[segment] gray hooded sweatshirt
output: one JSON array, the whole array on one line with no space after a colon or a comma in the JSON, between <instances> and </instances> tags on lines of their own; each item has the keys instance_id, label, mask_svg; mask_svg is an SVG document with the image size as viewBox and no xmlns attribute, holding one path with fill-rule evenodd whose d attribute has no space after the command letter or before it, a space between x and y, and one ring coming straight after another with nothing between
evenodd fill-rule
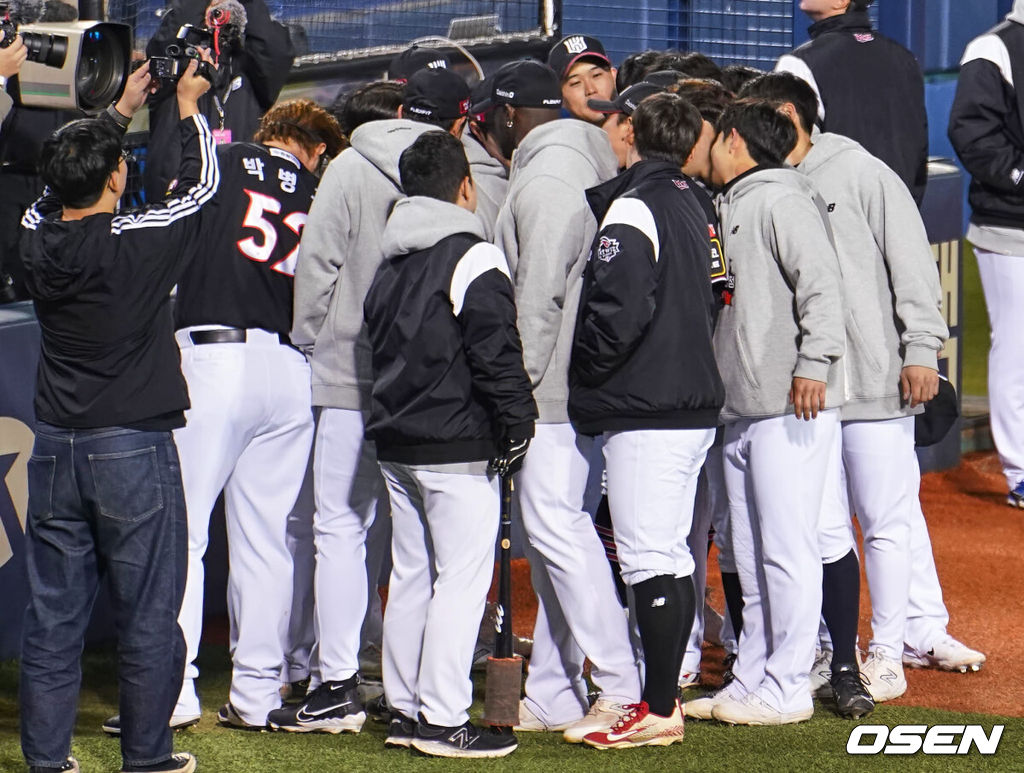
<instances>
[{"instance_id":1,"label":"gray hooded sweatshirt","mask_svg":"<svg viewBox=\"0 0 1024 773\"><path fill-rule=\"evenodd\" d=\"M515 285L518 321L527 372L532 381L541 423L567 423L568 375L572 343L582 284L582 275L598 225L586 199L586 190L615 176L618 163L604 130L575 119L558 119L533 129L522 141L512 157L508 197L499 215L496 230L496 242L506 255Z\"/></svg>"},{"instance_id":2,"label":"gray hooded sweatshirt","mask_svg":"<svg viewBox=\"0 0 1024 773\"><path fill-rule=\"evenodd\" d=\"M486 241L495 241L495 226L498 213L506 198L508 189L508 176L505 167L490 155L482 145L466 130L463 134L462 142L470 165L471 174L477 189L477 202L476 215L484 225Z\"/></svg>"},{"instance_id":3,"label":"gray hooded sweatshirt","mask_svg":"<svg viewBox=\"0 0 1024 773\"><path fill-rule=\"evenodd\" d=\"M726 253L736 283L731 303L722 308L714 338L716 358L727 396L721 417L726 424L742 418L760 419L784 415L794 410L787 398L794 376L827 383L826 408L839 408L843 399L842 364L845 340L839 266L817 194L805 176L791 167L756 169L735 179L717 199Z\"/></svg>"},{"instance_id":4,"label":"gray hooded sweatshirt","mask_svg":"<svg viewBox=\"0 0 1024 773\"><path fill-rule=\"evenodd\" d=\"M916 204L898 176L855 141L836 134L826 133L814 136L814 145L798 169L808 175L828 205L829 217L842 274L846 320L847 352L844 358L846 397L842 410L843 420L874 420L895 418L921 412L924 406L913 409L901 402L899 376L903 366L916 365L937 369L937 356L949 334L941 310L941 290L936 262Z\"/></svg>"},{"instance_id":5,"label":"gray hooded sweatshirt","mask_svg":"<svg viewBox=\"0 0 1024 773\"><path fill-rule=\"evenodd\" d=\"M291 341L312 357L312 405L368 411L372 384L370 351L363 324L363 301L377 269L385 255L381 244L385 225L394 203L405 195L401 192L398 165L400 155L424 132L439 130L430 125L401 118L368 122L352 132L351 146L331 162L319 186L304 229L295 278L295 298Z\"/></svg>"}]
</instances>

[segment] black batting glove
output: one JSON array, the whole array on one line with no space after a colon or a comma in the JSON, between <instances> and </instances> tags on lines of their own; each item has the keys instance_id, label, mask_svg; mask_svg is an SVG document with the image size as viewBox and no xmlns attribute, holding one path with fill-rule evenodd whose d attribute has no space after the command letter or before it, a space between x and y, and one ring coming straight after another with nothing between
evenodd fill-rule
<instances>
[{"instance_id":1,"label":"black batting glove","mask_svg":"<svg viewBox=\"0 0 1024 773\"><path fill-rule=\"evenodd\" d=\"M530 442L530 438L513 439L507 438L502 443L502 451L498 456L491 460L489 465L490 469L502 476L506 476L514 474L520 470Z\"/></svg>"}]
</instances>

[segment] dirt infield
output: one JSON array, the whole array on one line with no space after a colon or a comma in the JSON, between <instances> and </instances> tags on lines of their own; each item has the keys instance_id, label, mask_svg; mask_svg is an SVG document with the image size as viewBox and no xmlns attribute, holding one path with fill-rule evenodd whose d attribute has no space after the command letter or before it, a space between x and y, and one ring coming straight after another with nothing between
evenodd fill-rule
<instances>
[{"instance_id":1,"label":"dirt infield","mask_svg":"<svg viewBox=\"0 0 1024 773\"><path fill-rule=\"evenodd\" d=\"M1020 643L1024 642L1024 593L1024 511L1014 510L1005 504L1006 486L994 453L967 455L957 469L924 475L922 483L922 504L930 530L937 567L950 617L949 632L965 643L986 653L988 660L980 672L964 674L907 669L909 688L905 696L892 704L1024 717L1024 671L1021 667ZM529 637L536 615L536 602L529 583L529 568L525 560L514 561L514 630ZM716 684L720 675L721 648L705 647L703 671L710 684ZM870 612L866 580L862 580L860 640L865 644L870 638ZM720 611L723 607L716 555L710 562L712 602Z\"/></svg>"}]
</instances>

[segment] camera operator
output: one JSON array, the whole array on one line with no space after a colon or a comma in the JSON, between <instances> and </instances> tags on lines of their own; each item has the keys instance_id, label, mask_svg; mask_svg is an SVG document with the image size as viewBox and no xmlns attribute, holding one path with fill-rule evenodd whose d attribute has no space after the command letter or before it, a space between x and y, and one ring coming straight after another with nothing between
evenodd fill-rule
<instances>
[{"instance_id":1,"label":"camera operator","mask_svg":"<svg viewBox=\"0 0 1024 773\"><path fill-rule=\"evenodd\" d=\"M7 48L0 48L0 122L5 118L12 108L13 101L6 91L7 80L17 74L27 57L27 49L21 37L17 36ZM1 41L3 33L0 33Z\"/></svg>"},{"instance_id":2,"label":"camera operator","mask_svg":"<svg viewBox=\"0 0 1024 773\"><path fill-rule=\"evenodd\" d=\"M173 331L169 294L200 244L199 213L218 188L219 172L213 137L196 101L210 86L192 61L177 85L181 163L176 186L167 199L141 209L114 214L128 177L119 124L110 116L72 121L43 142L39 171L48 188L23 218L22 259L43 336L35 397L36 439L28 469L29 503L26 530L26 563L30 594L22 640L20 695L22 751L32 771L79 770L70 752L78 696L83 639L101 576L105 574L116 611L123 771L194 771L195 757L173 753L169 721L182 679L185 649L177 618L185 583L187 532L180 468L171 430L182 426L189 401ZM146 64L130 77L116 111L129 119L144 102L152 80Z\"/></svg>"},{"instance_id":3,"label":"camera operator","mask_svg":"<svg viewBox=\"0 0 1024 773\"><path fill-rule=\"evenodd\" d=\"M227 21L221 28L217 74L210 92L200 100L200 111L207 119L219 143L250 141L262 116L276 102L295 57L287 28L271 19L266 3L260 0L172 0L157 32L149 42L146 51L148 57L167 55L167 45L174 43L180 27L185 24L210 28L215 27L215 15ZM178 156L175 144L170 142L178 119L171 84L164 84L150 101L150 134L144 184L147 198L152 200L163 196L177 168Z\"/></svg>"}]
</instances>

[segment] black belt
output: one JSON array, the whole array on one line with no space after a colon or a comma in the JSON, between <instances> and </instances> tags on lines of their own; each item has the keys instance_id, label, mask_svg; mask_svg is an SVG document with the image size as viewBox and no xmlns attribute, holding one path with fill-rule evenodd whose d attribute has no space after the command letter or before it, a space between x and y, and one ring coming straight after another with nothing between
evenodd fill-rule
<instances>
[{"instance_id":1,"label":"black belt","mask_svg":"<svg viewBox=\"0 0 1024 773\"><path fill-rule=\"evenodd\" d=\"M232 328L221 328L223 329L200 330L189 331L189 337L194 345L225 343L245 343L247 339L246 329ZM294 348L288 336L280 333L276 334L280 344Z\"/></svg>"}]
</instances>

